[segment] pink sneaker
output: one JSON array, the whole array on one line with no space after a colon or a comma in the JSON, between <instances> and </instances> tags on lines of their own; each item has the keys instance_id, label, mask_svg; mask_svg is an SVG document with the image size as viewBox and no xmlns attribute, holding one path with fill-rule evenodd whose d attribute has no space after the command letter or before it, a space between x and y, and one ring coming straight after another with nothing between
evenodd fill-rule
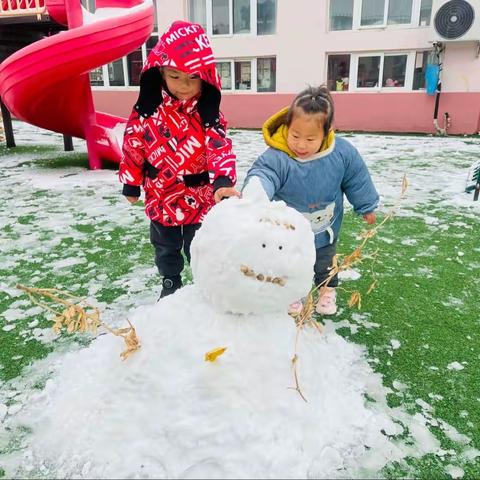
<instances>
[{"instance_id":1,"label":"pink sneaker","mask_svg":"<svg viewBox=\"0 0 480 480\"><path fill-rule=\"evenodd\" d=\"M303 308L303 302L300 300L290 304L288 311L288 314L291 315L299 315L301 312Z\"/></svg>"},{"instance_id":2,"label":"pink sneaker","mask_svg":"<svg viewBox=\"0 0 480 480\"><path fill-rule=\"evenodd\" d=\"M316 312L322 315L332 315L337 312L336 297L336 292L335 288L327 287L322 289L322 293L320 296L316 306Z\"/></svg>"}]
</instances>

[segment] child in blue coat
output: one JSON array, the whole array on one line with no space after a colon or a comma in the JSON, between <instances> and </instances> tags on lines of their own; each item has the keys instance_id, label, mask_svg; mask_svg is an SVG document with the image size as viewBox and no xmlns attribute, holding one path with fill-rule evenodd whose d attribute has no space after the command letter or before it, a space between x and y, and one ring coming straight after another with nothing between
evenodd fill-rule
<instances>
[{"instance_id":1,"label":"child in blue coat","mask_svg":"<svg viewBox=\"0 0 480 480\"><path fill-rule=\"evenodd\" d=\"M303 214L311 223L315 236L316 258L314 269L314 285L320 285L328 276L336 250L337 241L343 218L343 198L345 194L357 214L362 215L367 224L374 224L376 220L375 210L379 202L379 197L363 159L353 145L343 138L336 137L332 128L334 109L333 100L327 88L322 86L308 88L297 95L290 107L286 107L266 121L263 127L264 138L269 148L254 162L247 175L245 183L253 176L258 176L270 200L281 200ZM336 275L330 279L327 287L320 290L316 311L324 316L336 313L336 289L339 280ZM300 312L303 304L300 300L291 305L290 313Z\"/></svg>"}]
</instances>

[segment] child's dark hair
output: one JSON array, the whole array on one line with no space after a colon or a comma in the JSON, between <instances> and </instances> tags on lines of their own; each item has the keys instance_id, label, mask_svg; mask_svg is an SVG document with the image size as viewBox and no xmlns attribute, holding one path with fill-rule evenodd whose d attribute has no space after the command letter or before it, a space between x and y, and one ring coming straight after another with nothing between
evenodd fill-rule
<instances>
[{"instance_id":1,"label":"child's dark hair","mask_svg":"<svg viewBox=\"0 0 480 480\"><path fill-rule=\"evenodd\" d=\"M300 108L308 115L320 113L324 115L323 127L325 136L327 136L332 126L334 113L334 107L333 100L328 89L325 85L317 87L310 86L297 95L291 105L286 120L287 127L291 125L295 113L295 109Z\"/></svg>"}]
</instances>

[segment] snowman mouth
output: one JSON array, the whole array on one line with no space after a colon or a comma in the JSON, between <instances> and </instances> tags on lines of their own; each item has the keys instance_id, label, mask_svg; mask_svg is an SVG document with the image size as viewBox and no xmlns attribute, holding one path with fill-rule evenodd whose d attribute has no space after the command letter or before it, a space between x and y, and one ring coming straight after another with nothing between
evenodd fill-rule
<instances>
[{"instance_id":1,"label":"snowman mouth","mask_svg":"<svg viewBox=\"0 0 480 480\"><path fill-rule=\"evenodd\" d=\"M295 230L295 226L291 224L284 222L280 222L280 221L268 218L261 218L260 217L259 222L264 222L269 223L273 225L280 226L285 228L288 230Z\"/></svg>"},{"instance_id":2,"label":"snowman mouth","mask_svg":"<svg viewBox=\"0 0 480 480\"><path fill-rule=\"evenodd\" d=\"M245 276L256 279L258 281L262 282L275 284L281 286L285 286L286 282L285 278L279 277L274 277L260 273L255 272L252 268L242 264L240 267L240 270Z\"/></svg>"}]
</instances>

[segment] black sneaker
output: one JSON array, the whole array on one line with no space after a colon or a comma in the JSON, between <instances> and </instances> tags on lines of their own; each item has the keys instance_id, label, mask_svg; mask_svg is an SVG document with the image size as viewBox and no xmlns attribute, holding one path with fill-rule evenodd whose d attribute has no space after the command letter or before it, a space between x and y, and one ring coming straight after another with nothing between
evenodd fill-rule
<instances>
[{"instance_id":1,"label":"black sneaker","mask_svg":"<svg viewBox=\"0 0 480 480\"><path fill-rule=\"evenodd\" d=\"M176 276L168 277L164 277L162 283L162 290L159 299L172 294L177 290L182 287L182 282L181 277L182 276L178 275Z\"/></svg>"}]
</instances>

